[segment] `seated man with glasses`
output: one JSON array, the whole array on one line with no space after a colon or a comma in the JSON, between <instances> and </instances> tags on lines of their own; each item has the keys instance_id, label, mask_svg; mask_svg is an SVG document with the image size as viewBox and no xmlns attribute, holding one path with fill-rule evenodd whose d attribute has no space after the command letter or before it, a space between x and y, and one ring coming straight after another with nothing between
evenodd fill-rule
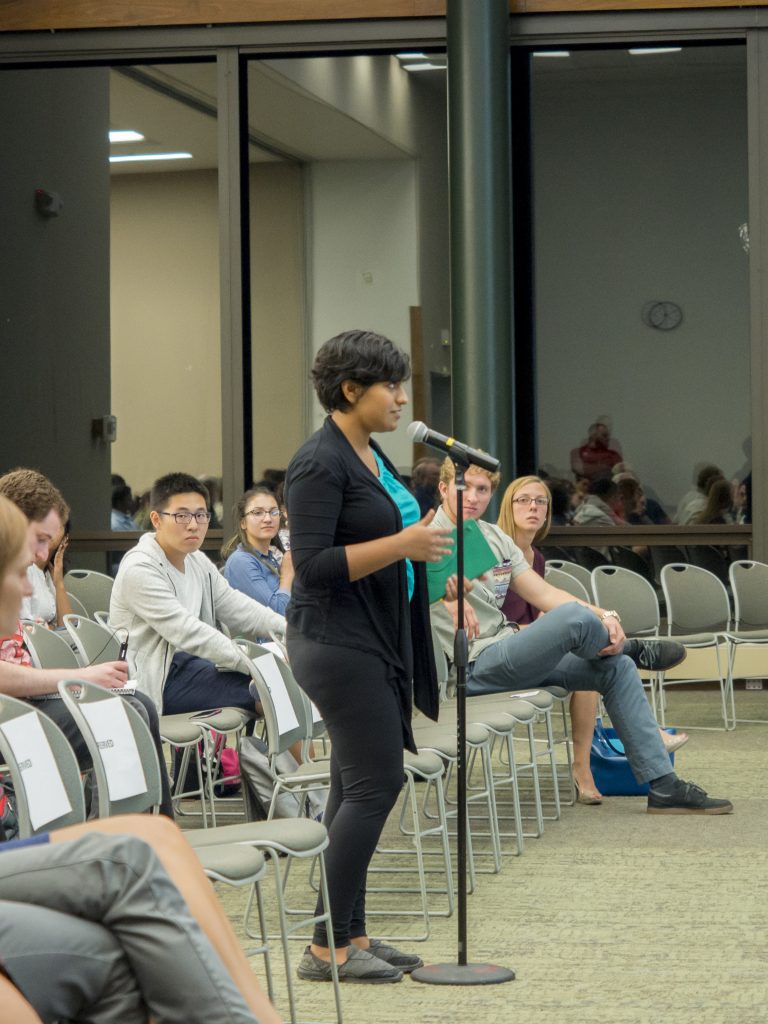
<instances>
[{"instance_id":1,"label":"seated man with glasses","mask_svg":"<svg viewBox=\"0 0 768 1024\"><path fill-rule=\"evenodd\" d=\"M660 672L684 660L685 648L673 641L625 638L618 612L590 605L549 584L531 568L519 546L497 526L481 520L501 477L471 465L465 472L463 519L475 519L498 564L478 579L462 581L466 595L464 622L468 643L467 696L479 696L546 686L562 687L568 691L596 691L601 694L637 782L649 782L648 813L723 815L734 810L729 800L710 798L703 789L676 776L644 692L637 667ZM458 617L456 576L449 578L445 596L430 606L434 634L448 658L453 656L454 633ZM431 526L456 526L457 494L454 465L448 457L442 467L439 488L442 500ZM521 630L519 624L507 621L502 610L509 588L525 602L545 613ZM528 498L528 507L544 510L537 497Z\"/></svg>"},{"instance_id":2,"label":"seated man with glasses","mask_svg":"<svg viewBox=\"0 0 768 1024\"><path fill-rule=\"evenodd\" d=\"M162 714L182 713L229 706L252 711L255 705L249 690L248 662L235 643L217 628L221 622L235 635L260 636L286 631L284 617L232 588L201 549L211 516L207 489L194 476L174 472L155 481L150 496L150 519L155 533L145 535L121 560L110 603L110 627L126 629L129 638L127 655L131 674L140 689L151 697Z\"/></svg>"}]
</instances>

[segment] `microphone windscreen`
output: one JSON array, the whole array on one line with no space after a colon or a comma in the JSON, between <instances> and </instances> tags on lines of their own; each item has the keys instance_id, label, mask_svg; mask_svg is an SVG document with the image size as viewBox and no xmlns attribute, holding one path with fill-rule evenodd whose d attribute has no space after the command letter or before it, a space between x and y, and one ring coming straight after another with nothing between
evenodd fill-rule
<instances>
[{"instance_id":1,"label":"microphone windscreen","mask_svg":"<svg viewBox=\"0 0 768 1024\"><path fill-rule=\"evenodd\" d=\"M421 421L412 421L407 428L408 437L415 443L420 443L428 436L428 427Z\"/></svg>"}]
</instances>

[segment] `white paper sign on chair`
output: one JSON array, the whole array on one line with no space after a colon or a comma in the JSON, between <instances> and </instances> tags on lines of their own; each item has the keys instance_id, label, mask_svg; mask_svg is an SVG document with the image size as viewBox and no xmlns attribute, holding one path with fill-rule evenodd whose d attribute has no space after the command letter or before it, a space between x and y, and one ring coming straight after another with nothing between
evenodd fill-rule
<instances>
[{"instance_id":1,"label":"white paper sign on chair","mask_svg":"<svg viewBox=\"0 0 768 1024\"><path fill-rule=\"evenodd\" d=\"M271 695L277 720L278 729L281 735L298 727L299 723L284 680L274 655L270 653L255 659L254 664L261 675Z\"/></svg>"},{"instance_id":2,"label":"white paper sign on chair","mask_svg":"<svg viewBox=\"0 0 768 1024\"><path fill-rule=\"evenodd\" d=\"M17 762L22 776L29 812L31 826L35 831L72 811L72 807L60 775L51 746L36 713L31 712L5 722L2 729Z\"/></svg>"},{"instance_id":3,"label":"white paper sign on chair","mask_svg":"<svg viewBox=\"0 0 768 1024\"><path fill-rule=\"evenodd\" d=\"M261 647L269 651L277 657L278 657L283 661L287 661L280 646L274 642L270 641L259 644ZM322 721L322 716L314 703L310 701L312 716L312 720L313 724Z\"/></svg>"},{"instance_id":4,"label":"white paper sign on chair","mask_svg":"<svg viewBox=\"0 0 768 1024\"><path fill-rule=\"evenodd\" d=\"M109 799L114 802L147 792L147 784L142 764L128 716L121 698L115 698L80 704L80 710L87 721L99 748L107 782Z\"/></svg>"}]
</instances>

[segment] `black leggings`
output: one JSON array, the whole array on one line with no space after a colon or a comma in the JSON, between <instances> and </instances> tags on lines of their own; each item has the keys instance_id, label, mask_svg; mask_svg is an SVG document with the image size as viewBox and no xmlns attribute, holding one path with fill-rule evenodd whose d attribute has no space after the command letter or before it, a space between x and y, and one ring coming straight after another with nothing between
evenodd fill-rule
<instances>
[{"instance_id":1,"label":"black leggings","mask_svg":"<svg viewBox=\"0 0 768 1024\"><path fill-rule=\"evenodd\" d=\"M339 947L348 945L350 939L365 936L365 888L367 869L388 816L403 786L403 730L398 699L387 679L387 666L378 658L353 649L315 642L289 629L288 649L295 678L321 711L332 744L330 793L323 821L329 832L329 846L325 855L335 943ZM316 926L313 942L327 947L328 939L324 926ZM318 911L322 913L322 900L318 901Z\"/></svg>"}]
</instances>

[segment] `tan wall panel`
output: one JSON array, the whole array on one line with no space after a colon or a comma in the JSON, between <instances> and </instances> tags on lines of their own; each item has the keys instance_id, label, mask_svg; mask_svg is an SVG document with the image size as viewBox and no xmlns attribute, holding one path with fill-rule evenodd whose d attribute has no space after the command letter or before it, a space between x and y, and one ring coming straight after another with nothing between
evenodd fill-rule
<instances>
[{"instance_id":1,"label":"tan wall panel","mask_svg":"<svg viewBox=\"0 0 768 1024\"><path fill-rule=\"evenodd\" d=\"M258 480L266 467L284 468L305 437L304 411L309 383L309 372L305 350L304 270L304 186L301 167L282 163L254 164L250 170L251 290L252 312L252 362L253 468L254 480Z\"/></svg>"},{"instance_id":2,"label":"tan wall panel","mask_svg":"<svg viewBox=\"0 0 768 1024\"><path fill-rule=\"evenodd\" d=\"M221 439L217 172L213 170L174 173L119 175L112 180L112 408L118 419L118 439L113 448L113 466L139 491L149 486L154 478L177 467L198 474L221 474ZM262 164L251 167L254 473L256 478L266 466L285 466L304 437L304 406L308 374L304 349L303 181L299 166L285 164Z\"/></svg>"},{"instance_id":3,"label":"tan wall panel","mask_svg":"<svg viewBox=\"0 0 768 1024\"><path fill-rule=\"evenodd\" d=\"M194 5L185 0L72 0L65 4L58 0L0 0L0 31L13 31L216 24L247 24L252 23L445 16L446 0L227 0L198 0ZM517 13L746 7L761 6L760 0L616 0L510 0L510 12Z\"/></svg>"},{"instance_id":4,"label":"tan wall panel","mask_svg":"<svg viewBox=\"0 0 768 1024\"><path fill-rule=\"evenodd\" d=\"M111 284L112 343L112 409L118 420L118 436L113 448L112 471L122 474L136 491L148 488L156 477L174 470L213 475L221 474L220 320L219 295L217 171L216 170L118 175L112 179Z\"/></svg>"}]
</instances>

